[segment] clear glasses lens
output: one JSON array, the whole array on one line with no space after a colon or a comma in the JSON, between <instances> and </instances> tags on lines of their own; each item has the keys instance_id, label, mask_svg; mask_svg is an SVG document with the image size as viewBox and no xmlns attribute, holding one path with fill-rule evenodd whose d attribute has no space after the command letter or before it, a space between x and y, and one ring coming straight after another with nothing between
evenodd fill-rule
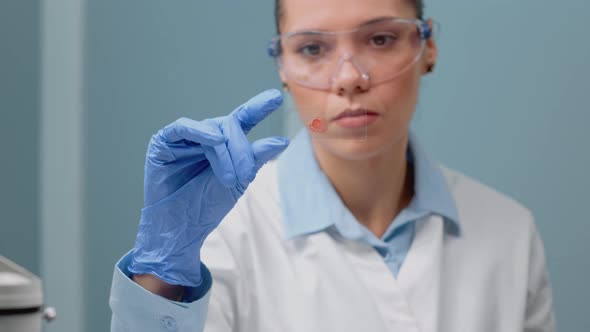
<instances>
[{"instance_id":1,"label":"clear glasses lens","mask_svg":"<svg viewBox=\"0 0 590 332\"><path fill-rule=\"evenodd\" d=\"M349 61L356 67L360 74L372 84L376 84L393 79L413 65L418 59L424 48L424 41L421 37L420 21L392 19L367 25L353 31L341 33L312 31L289 34L282 38L281 51L279 62L281 69L289 78L305 86L322 89L329 89L338 73L343 61Z\"/></svg>"}]
</instances>

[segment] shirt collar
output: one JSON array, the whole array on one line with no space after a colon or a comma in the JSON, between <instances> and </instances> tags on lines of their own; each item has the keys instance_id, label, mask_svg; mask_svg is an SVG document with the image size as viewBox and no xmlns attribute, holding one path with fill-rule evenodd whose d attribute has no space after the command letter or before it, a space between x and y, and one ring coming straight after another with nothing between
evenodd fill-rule
<instances>
[{"instance_id":1,"label":"shirt collar","mask_svg":"<svg viewBox=\"0 0 590 332\"><path fill-rule=\"evenodd\" d=\"M314 155L308 131L303 128L292 141L289 147L278 159L279 190L285 230L285 236L289 238L321 231L335 224L337 220L342 219L348 211L325 174L320 168ZM415 195L411 204L413 209L418 209L434 213L443 216L448 230L455 235L460 235L460 228L456 206L444 177L437 165L428 158L415 136L410 131L408 149L408 157L411 161L414 168L415 179L414 184Z\"/></svg>"}]
</instances>

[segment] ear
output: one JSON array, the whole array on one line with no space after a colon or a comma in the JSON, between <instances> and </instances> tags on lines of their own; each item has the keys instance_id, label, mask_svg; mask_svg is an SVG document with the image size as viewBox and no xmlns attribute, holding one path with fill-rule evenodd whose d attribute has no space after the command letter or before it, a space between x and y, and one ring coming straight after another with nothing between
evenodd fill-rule
<instances>
[{"instance_id":1,"label":"ear","mask_svg":"<svg viewBox=\"0 0 590 332\"><path fill-rule=\"evenodd\" d=\"M438 49L435 38L433 33L430 38L426 42L424 54L424 66L423 73L426 74L428 73L428 68L433 68L437 60L438 54ZM427 23L430 27L431 31L436 32L434 29L434 23L432 19L428 19Z\"/></svg>"}]
</instances>

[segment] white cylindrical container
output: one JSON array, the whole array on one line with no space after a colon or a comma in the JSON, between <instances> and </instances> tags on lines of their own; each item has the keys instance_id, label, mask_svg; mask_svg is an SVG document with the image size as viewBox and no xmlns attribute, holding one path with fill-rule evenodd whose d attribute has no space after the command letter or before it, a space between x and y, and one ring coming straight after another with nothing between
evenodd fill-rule
<instances>
[{"instance_id":1,"label":"white cylindrical container","mask_svg":"<svg viewBox=\"0 0 590 332\"><path fill-rule=\"evenodd\" d=\"M4 257L0 255L0 331L5 332L41 332L42 322L44 317L43 304L43 295L40 281L38 277ZM54 311L50 310L52 314L50 318L54 318Z\"/></svg>"}]
</instances>

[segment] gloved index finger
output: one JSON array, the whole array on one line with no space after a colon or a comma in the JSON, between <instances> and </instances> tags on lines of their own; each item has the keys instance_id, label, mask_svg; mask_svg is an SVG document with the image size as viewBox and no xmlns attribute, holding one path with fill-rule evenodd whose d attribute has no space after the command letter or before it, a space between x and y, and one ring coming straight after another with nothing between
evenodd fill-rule
<instances>
[{"instance_id":1,"label":"gloved index finger","mask_svg":"<svg viewBox=\"0 0 590 332\"><path fill-rule=\"evenodd\" d=\"M259 94L242 105L230 114L238 120L242 129L246 134L254 127L274 111L278 109L283 102L283 97L280 91L275 89L270 89Z\"/></svg>"},{"instance_id":2,"label":"gloved index finger","mask_svg":"<svg viewBox=\"0 0 590 332\"><path fill-rule=\"evenodd\" d=\"M185 140L204 145L213 146L225 143L226 138L217 126L211 124L206 121L197 121L186 118L180 118L160 131L160 134L166 142L172 143Z\"/></svg>"}]
</instances>

